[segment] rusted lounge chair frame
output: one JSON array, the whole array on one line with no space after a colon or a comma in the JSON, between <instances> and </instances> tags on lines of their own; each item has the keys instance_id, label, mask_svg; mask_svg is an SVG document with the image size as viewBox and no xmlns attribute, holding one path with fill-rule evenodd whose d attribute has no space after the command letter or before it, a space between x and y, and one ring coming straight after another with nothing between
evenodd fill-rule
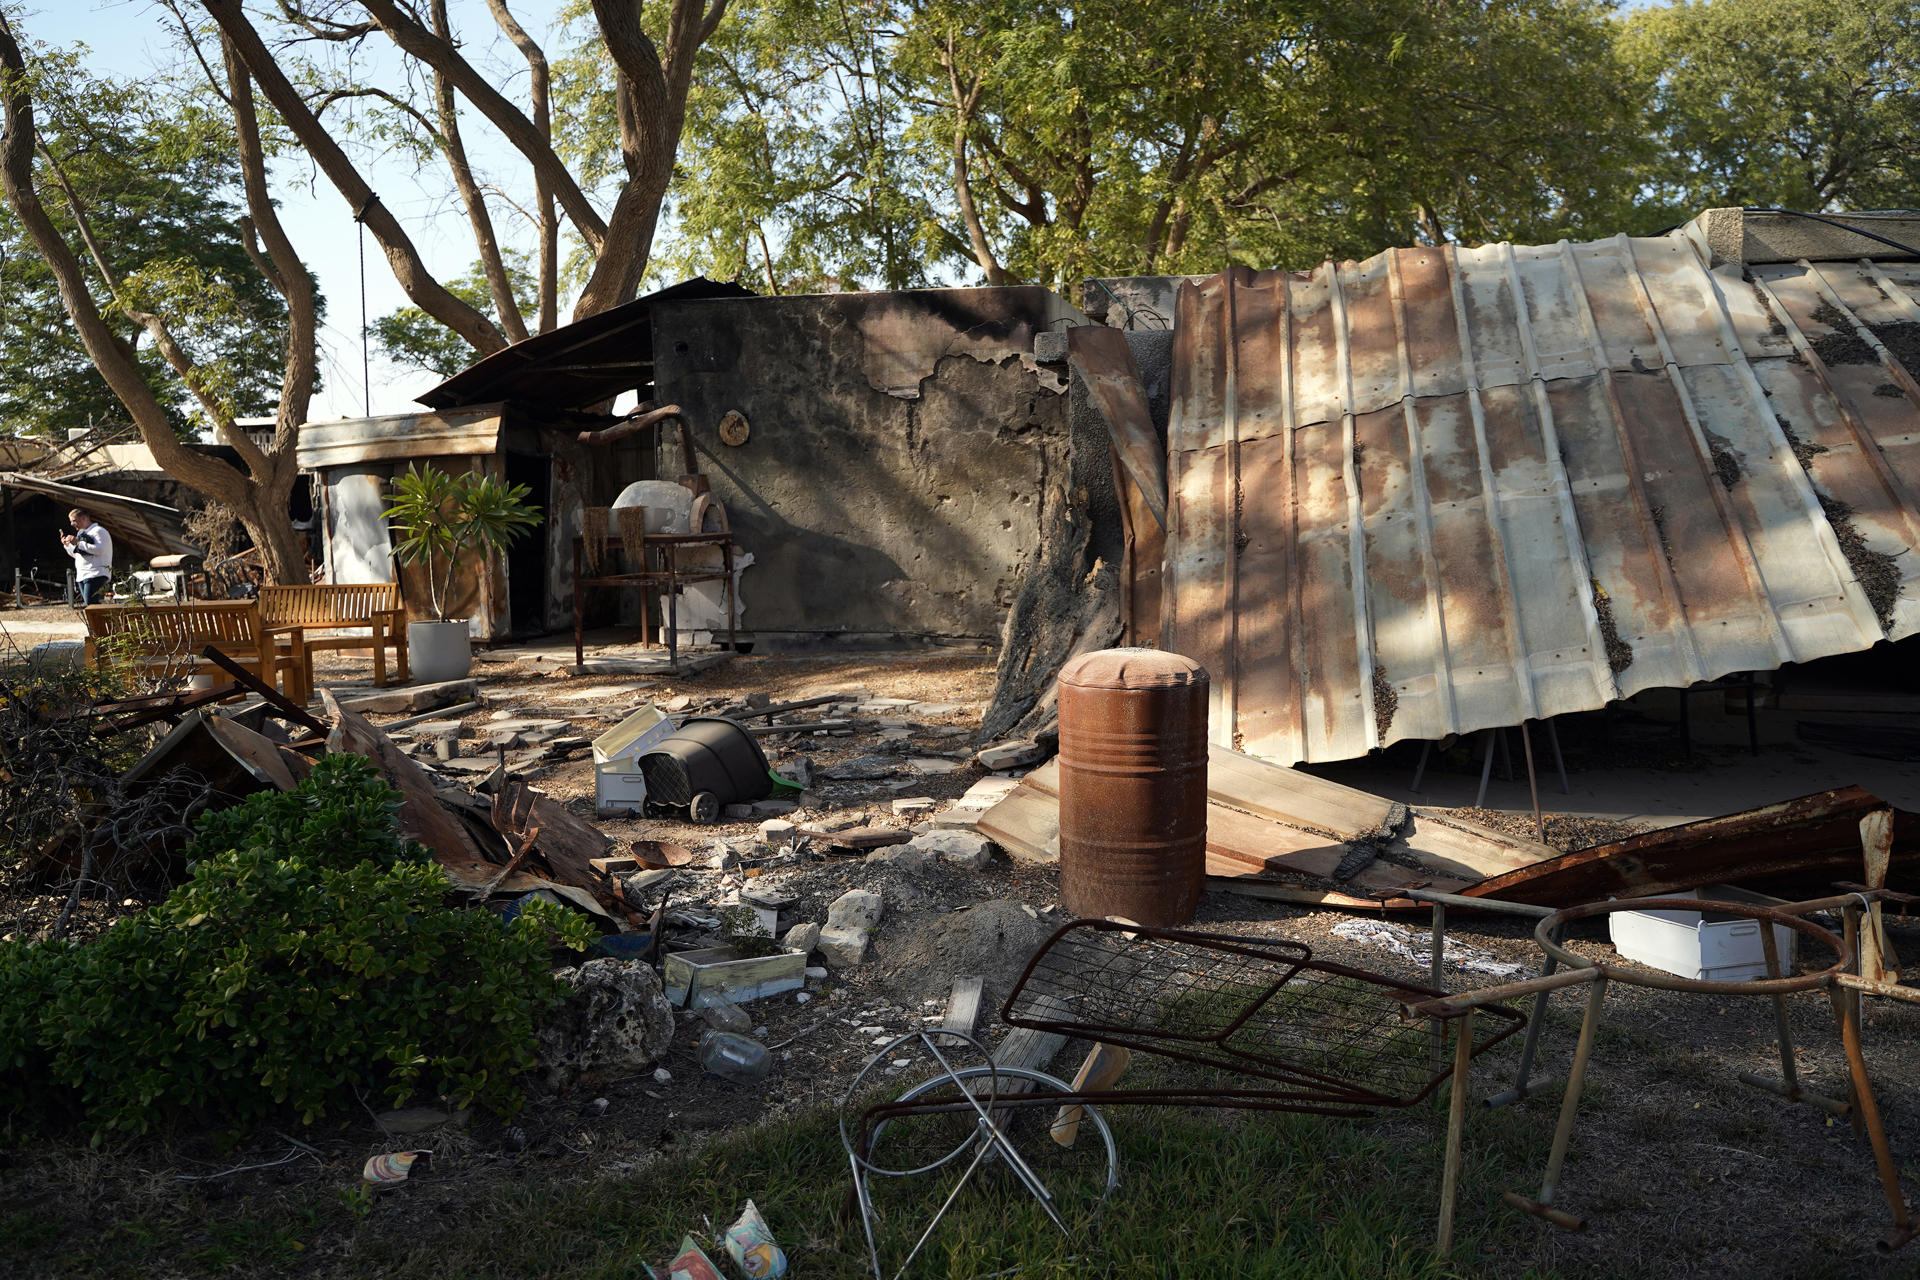
<instances>
[{"instance_id":1,"label":"rusted lounge chair frame","mask_svg":"<svg viewBox=\"0 0 1920 1280\"><path fill-rule=\"evenodd\" d=\"M222 601L159 605L92 605L83 610L88 630L85 655L91 665L104 665L114 656L156 673L190 675L207 662L201 652L210 644L270 685L277 683L289 699L302 705L312 697L311 668L302 628L293 627L271 634L264 628L256 601ZM103 651L102 642L119 649L116 654Z\"/></svg>"},{"instance_id":2,"label":"rusted lounge chair frame","mask_svg":"<svg viewBox=\"0 0 1920 1280\"><path fill-rule=\"evenodd\" d=\"M1449 1249L1471 1060L1520 1029L1528 1019L1509 1007L1484 1001L1446 1012L1434 1008L1445 992L1313 957L1310 948L1293 941L1141 927L1099 920L1076 920L1055 931L1036 952L1000 1011L1007 1024L1217 1070L1247 1080L1250 1087L1130 1089L1079 1089L1031 1072L1051 1089L1042 1096L998 1097L998 1074L985 1069L957 1074L928 1042L952 1088L870 1106L862 1114L858 1137L842 1132L854 1178L853 1201L863 1220L876 1277L885 1279L873 1238L867 1176L888 1171L871 1163L874 1139L885 1124L912 1116L972 1109L980 1115L975 1160L962 1182L991 1150L998 1150L1057 1224L1050 1196L1025 1167L993 1117L1007 1107L1149 1105L1222 1107L1358 1117L1419 1104L1450 1080L1452 1089L1439 1233L1440 1251ZM1452 1067L1434 1066L1425 1049L1431 1039L1453 1039ZM961 1077L992 1080L995 1096L983 1105ZM923 1245L953 1196L919 1238Z\"/></svg>"},{"instance_id":3,"label":"rusted lounge chair frame","mask_svg":"<svg viewBox=\"0 0 1920 1280\"><path fill-rule=\"evenodd\" d=\"M1594 903L1554 911L1537 922L1535 937L1543 952L1560 970L1522 983L1430 1001L1417 1011L1436 1016L1466 1013L1487 1002L1510 1000L1576 985L1587 985L1589 995L1540 1192L1534 1198L1510 1191L1502 1195L1506 1203L1569 1230L1581 1230L1585 1220L1557 1206L1556 1201L1606 993L1610 982L1716 996L1765 996L1774 1001L1782 1077L1778 1083L1750 1072L1738 1074L1744 1084L1851 1119L1856 1131L1868 1137L1893 1224L1875 1243L1882 1253L1899 1249L1920 1233L1899 1183L1897 1167L1873 1091L1861 1044L1860 998L1863 993L1920 1004L1920 990L1861 977L1858 973L1860 916L1875 902L1917 900L1882 888L1865 890L1771 908L1747 903L1683 898L1642 898ZM1565 948L1558 938L1568 923L1621 910L1665 910L1715 912L1758 920L1767 979L1739 982L1701 980L1587 959ZM1834 1004L1849 1075L1847 1100L1831 1099L1807 1090L1799 1083L1785 1005L1787 995L1824 990ZM1835 962L1823 970L1797 975L1784 974L1773 925L1792 929L1835 953ZM1844 937L1803 918L1813 912L1842 911ZM1516 1087L1522 1095L1529 1090L1524 1071Z\"/></svg>"},{"instance_id":4,"label":"rusted lounge chair frame","mask_svg":"<svg viewBox=\"0 0 1920 1280\"><path fill-rule=\"evenodd\" d=\"M266 631L277 635L301 630L306 651L371 649L375 687L387 686L387 650L392 649L397 680L404 682L411 678L405 613L396 582L355 584L271 585L260 587L259 602Z\"/></svg>"}]
</instances>

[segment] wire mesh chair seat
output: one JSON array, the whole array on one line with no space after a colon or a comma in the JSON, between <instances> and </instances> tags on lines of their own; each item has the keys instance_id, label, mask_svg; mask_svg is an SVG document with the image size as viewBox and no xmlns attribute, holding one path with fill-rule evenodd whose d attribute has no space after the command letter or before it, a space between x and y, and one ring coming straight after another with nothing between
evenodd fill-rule
<instances>
[{"instance_id":1,"label":"wire mesh chair seat","mask_svg":"<svg viewBox=\"0 0 1920 1280\"><path fill-rule=\"evenodd\" d=\"M917 1039L940 1067L936 1077L862 1111L856 1133L841 1129L854 1176L853 1199L861 1215L876 1276L884 1276L875 1242L868 1178L924 1173L974 1152L964 1182L985 1159L1003 1161L1064 1230L1043 1179L1027 1167L1010 1135L1020 1115L1038 1108L1054 1113L1054 1140L1069 1113L1086 1116L1106 1135L1095 1106L1132 1105L1236 1108L1359 1117L1418 1104L1454 1075L1462 1048L1468 1061L1524 1027L1526 1016L1500 1004L1479 1008L1479 1017L1438 1018L1415 1009L1449 992L1317 958L1300 942L1137 926L1101 920L1076 920L1055 931L1035 953L1000 1010L1005 1023L1203 1070L1159 1087L1105 1087L988 1065L956 1070L946 1055L962 1044L988 1059L979 1041L952 1031L917 1032L888 1045L876 1062ZM941 1115L953 1123L919 1167L882 1167L874 1146L889 1125ZM954 1199L951 1194L913 1248L915 1255ZM1457 1042L1457 1028L1468 1028L1466 1045Z\"/></svg>"}]
</instances>

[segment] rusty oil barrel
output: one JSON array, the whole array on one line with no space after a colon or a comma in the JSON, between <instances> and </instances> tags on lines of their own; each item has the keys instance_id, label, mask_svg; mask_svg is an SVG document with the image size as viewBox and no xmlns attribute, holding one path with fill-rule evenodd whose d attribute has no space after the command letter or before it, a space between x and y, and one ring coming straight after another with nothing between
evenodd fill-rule
<instances>
[{"instance_id":1,"label":"rusty oil barrel","mask_svg":"<svg viewBox=\"0 0 1920 1280\"><path fill-rule=\"evenodd\" d=\"M1143 925L1178 925L1192 920L1204 888L1209 675L1202 666L1185 656L1153 649L1125 648L1091 652L1069 662L1058 676L1061 899L1068 912L1081 917L1119 916Z\"/></svg>"}]
</instances>

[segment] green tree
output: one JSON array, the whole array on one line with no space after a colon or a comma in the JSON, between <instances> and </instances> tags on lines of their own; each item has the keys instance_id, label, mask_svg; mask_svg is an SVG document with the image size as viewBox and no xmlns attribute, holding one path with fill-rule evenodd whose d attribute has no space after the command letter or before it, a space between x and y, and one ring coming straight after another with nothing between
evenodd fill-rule
<instances>
[{"instance_id":1,"label":"green tree","mask_svg":"<svg viewBox=\"0 0 1920 1280\"><path fill-rule=\"evenodd\" d=\"M1067 286L1088 275L1213 271L1228 263L1303 265L1399 242L1579 233L1611 210L1636 161L1642 87L1616 53L1606 0L1213 0L1172 8L1093 0L1037 10L1005 0L754 0L704 53L690 107L669 262L780 287L795 280L898 285L954 278ZM612 137L588 117L574 145L607 152Z\"/></svg>"},{"instance_id":2,"label":"green tree","mask_svg":"<svg viewBox=\"0 0 1920 1280\"><path fill-rule=\"evenodd\" d=\"M10 12L0 7L0 189L12 219L51 279L75 335L159 465L176 479L230 508L246 528L273 581L303 580L304 552L288 518L288 503L298 472L293 449L317 380L315 336L320 308L311 277L288 240L267 190L267 155L249 76L234 58L203 59L210 97L188 97L160 79L123 87L84 75L71 55L22 47ZM203 102L220 125L206 124L217 150L230 157L246 211L237 228L247 258L284 304L273 329L282 353L272 439L261 448L233 420L259 394L258 349L237 336L260 318L258 291L245 290L202 257L125 256L95 215L125 218L112 185L119 142L107 143L120 120L147 125L131 141L159 145L154 173L192 174L191 157L206 155L199 111ZM238 457L238 466L186 447L177 433L178 405L189 401ZM170 372L163 392L151 385L153 372L118 326L135 323ZM87 190L69 169L68 159L81 176L101 180L95 166L105 166L104 189ZM153 102L151 118L125 109L140 94ZM170 110L181 123L178 129L156 124Z\"/></svg>"},{"instance_id":3,"label":"green tree","mask_svg":"<svg viewBox=\"0 0 1920 1280\"><path fill-rule=\"evenodd\" d=\"M1656 89L1650 128L1658 149L1644 173L1643 219L1655 225L1680 219L1704 207L1776 205L1813 211L1913 206L1920 179L1920 11L1908 0L1850 0L1842 5L1814 0L1680 0L1671 6L1636 12L1626 21L1622 47Z\"/></svg>"},{"instance_id":4,"label":"green tree","mask_svg":"<svg viewBox=\"0 0 1920 1280\"><path fill-rule=\"evenodd\" d=\"M271 413L282 375L286 304L249 256L240 230L239 171L229 128L199 107L152 88L96 79L86 73L75 50L45 54L43 111L38 138L43 198L62 238L77 243L83 217L119 276L118 304L106 317L177 433L214 425L181 386L136 312L162 313L198 357L206 385L235 417ZM63 436L67 429L124 421L126 412L92 362L61 305L57 280L19 219L0 206L0 421L14 432Z\"/></svg>"},{"instance_id":5,"label":"green tree","mask_svg":"<svg viewBox=\"0 0 1920 1280\"><path fill-rule=\"evenodd\" d=\"M446 378L473 363L475 351L460 337L422 309L408 305L375 319L369 327L372 341L385 358L397 364ZM492 319L499 320L486 263L476 263L463 278L448 282L447 290ZM501 255L511 295L523 309L530 309L540 284L528 272L526 255L508 250Z\"/></svg>"}]
</instances>

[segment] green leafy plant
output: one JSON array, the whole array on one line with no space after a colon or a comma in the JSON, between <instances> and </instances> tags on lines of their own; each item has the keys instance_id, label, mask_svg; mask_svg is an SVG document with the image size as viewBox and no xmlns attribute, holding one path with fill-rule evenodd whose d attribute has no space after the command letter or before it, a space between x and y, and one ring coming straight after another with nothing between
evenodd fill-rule
<instances>
[{"instance_id":1,"label":"green leafy plant","mask_svg":"<svg viewBox=\"0 0 1920 1280\"><path fill-rule=\"evenodd\" d=\"M293 793L265 793L202 819L188 853L195 870L160 906L123 920L85 947L9 944L0 955L0 1112L77 1110L96 1131L143 1131L169 1111L243 1124L290 1111L307 1122L356 1097L381 1097L396 1106L421 1093L510 1111L519 1105L520 1075L533 1065L536 1019L564 993L551 974L549 941L584 950L593 933L575 914L533 903L514 920L448 906L449 884L423 847L398 835L399 795L359 756L326 756Z\"/></svg>"},{"instance_id":2,"label":"green leafy plant","mask_svg":"<svg viewBox=\"0 0 1920 1280\"><path fill-rule=\"evenodd\" d=\"M399 538L394 549L403 563L426 565L432 608L442 621L447 621L453 572L463 557L478 553L486 567L541 520L540 508L524 501L530 490L525 485L508 485L497 478L470 472L454 475L430 466L419 468L411 465L392 482L392 503L383 514Z\"/></svg>"}]
</instances>

